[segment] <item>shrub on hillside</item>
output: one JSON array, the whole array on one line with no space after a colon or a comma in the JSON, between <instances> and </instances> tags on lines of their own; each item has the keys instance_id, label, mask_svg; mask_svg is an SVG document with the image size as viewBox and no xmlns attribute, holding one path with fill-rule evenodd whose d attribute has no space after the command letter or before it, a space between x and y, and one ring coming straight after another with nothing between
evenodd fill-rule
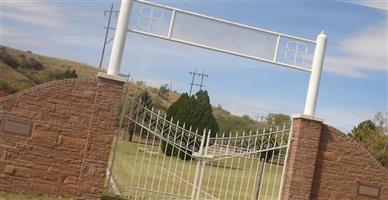
<instances>
[{"instance_id":1,"label":"shrub on hillside","mask_svg":"<svg viewBox=\"0 0 388 200\"><path fill-rule=\"evenodd\" d=\"M161 86L160 85L159 92L159 96L164 98L167 93L169 92L168 85L169 84L165 84Z\"/></svg>"},{"instance_id":2,"label":"shrub on hillside","mask_svg":"<svg viewBox=\"0 0 388 200\"><path fill-rule=\"evenodd\" d=\"M28 58L24 58L21 63L20 66L20 67L36 70L42 70L44 67L42 63L33 58L27 59Z\"/></svg>"},{"instance_id":3,"label":"shrub on hillside","mask_svg":"<svg viewBox=\"0 0 388 200\"><path fill-rule=\"evenodd\" d=\"M19 62L15 59L10 56L6 51L6 48L5 47L0 49L0 60L12 68L17 68L19 66Z\"/></svg>"},{"instance_id":4,"label":"shrub on hillside","mask_svg":"<svg viewBox=\"0 0 388 200\"><path fill-rule=\"evenodd\" d=\"M53 75L53 78L56 80L69 79L74 78L78 78L78 75L75 70L67 70L63 72L59 72Z\"/></svg>"}]
</instances>

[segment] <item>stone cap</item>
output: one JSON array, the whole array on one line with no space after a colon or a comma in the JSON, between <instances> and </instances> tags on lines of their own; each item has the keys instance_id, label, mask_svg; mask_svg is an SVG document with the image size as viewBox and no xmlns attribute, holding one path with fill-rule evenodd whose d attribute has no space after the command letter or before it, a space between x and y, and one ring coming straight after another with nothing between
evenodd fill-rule
<instances>
[{"instance_id":1,"label":"stone cap","mask_svg":"<svg viewBox=\"0 0 388 200\"><path fill-rule=\"evenodd\" d=\"M98 72L97 77L98 78L102 78L110 80L112 80L125 83L129 80L128 79L124 77L112 75L110 75L104 72Z\"/></svg>"},{"instance_id":2,"label":"stone cap","mask_svg":"<svg viewBox=\"0 0 388 200\"><path fill-rule=\"evenodd\" d=\"M311 116L303 114L293 114L292 117L292 119L299 118L311 120L321 122L323 123L325 120L322 118Z\"/></svg>"}]
</instances>

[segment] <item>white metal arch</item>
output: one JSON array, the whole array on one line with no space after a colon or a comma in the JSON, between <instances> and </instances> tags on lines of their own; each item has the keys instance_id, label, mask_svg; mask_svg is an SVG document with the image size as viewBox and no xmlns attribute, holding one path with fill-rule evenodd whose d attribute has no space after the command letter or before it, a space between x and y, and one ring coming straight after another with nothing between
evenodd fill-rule
<instances>
[{"instance_id":1,"label":"white metal arch","mask_svg":"<svg viewBox=\"0 0 388 200\"><path fill-rule=\"evenodd\" d=\"M163 5L141 0L122 0L117 26L107 73L110 75L118 76L120 70L125 42L127 33L129 31L154 37L159 38L216 51L256 60L311 73L308 88L305 105L304 114L310 116L314 117L315 113L322 69L327 41L327 34L323 31L318 35L315 41L299 37L263 29L237 23L200 14ZM261 34L267 34L276 39L272 58L262 56L228 48L221 47L203 42L177 37L172 34L175 21L177 14L185 15L189 17L204 19L211 23L212 22L221 23L227 26L241 28L242 31L255 31ZM137 29L128 29L130 22L131 12L134 2L136 2L157 8L168 10L171 14L170 20L168 28L168 33L165 35ZM278 61L278 55L281 38L285 38L315 45L315 49L312 61L311 68L307 68L300 66L296 63L291 64L284 62ZM296 61L297 52L295 52L295 59Z\"/></svg>"}]
</instances>

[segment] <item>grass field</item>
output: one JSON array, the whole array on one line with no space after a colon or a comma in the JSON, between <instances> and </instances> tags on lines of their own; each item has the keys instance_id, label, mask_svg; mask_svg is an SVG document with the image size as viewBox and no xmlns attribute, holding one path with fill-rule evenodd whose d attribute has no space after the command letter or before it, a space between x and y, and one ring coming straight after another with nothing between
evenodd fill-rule
<instances>
[{"instance_id":1,"label":"grass field","mask_svg":"<svg viewBox=\"0 0 388 200\"><path fill-rule=\"evenodd\" d=\"M158 152L159 146L155 145L149 145L119 141L117 147L112 173L115 181L122 195L129 199L153 199L170 198L187 199L191 197L197 161L184 161L171 157L167 157L160 151ZM201 188L200 199L253 199L258 168L259 163L257 159L239 157L206 164L204 168L202 183ZM283 167L274 163L270 169L270 163L266 163L264 168L261 191L259 199L277 199L280 185L280 181ZM178 197L173 195L180 195Z\"/></svg>"}]
</instances>

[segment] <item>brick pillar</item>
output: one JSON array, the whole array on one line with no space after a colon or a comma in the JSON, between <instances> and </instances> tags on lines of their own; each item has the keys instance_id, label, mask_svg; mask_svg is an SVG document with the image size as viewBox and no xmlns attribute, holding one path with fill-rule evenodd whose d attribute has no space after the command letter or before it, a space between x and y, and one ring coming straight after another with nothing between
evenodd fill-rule
<instances>
[{"instance_id":1,"label":"brick pillar","mask_svg":"<svg viewBox=\"0 0 388 200\"><path fill-rule=\"evenodd\" d=\"M85 148L82 166L81 168L80 181L78 186L77 199L100 199L104 186L106 171L110 154L113 137L118 125L118 112L123 94L123 86L126 80L121 77L106 75L108 74L99 73L96 94L94 102L95 108L90 121L90 125L87 136L87 144Z\"/></svg>"},{"instance_id":2,"label":"brick pillar","mask_svg":"<svg viewBox=\"0 0 388 200\"><path fill-rule=\"evenodd\" d=\"M284 179L283 185L282 200L309 200L311 192L313 181L318 152L322 126L323 124L323 120L302 115L295 115L293 117L292 140L290 144L289 152Z\"/></svg>"}]
</instances>

